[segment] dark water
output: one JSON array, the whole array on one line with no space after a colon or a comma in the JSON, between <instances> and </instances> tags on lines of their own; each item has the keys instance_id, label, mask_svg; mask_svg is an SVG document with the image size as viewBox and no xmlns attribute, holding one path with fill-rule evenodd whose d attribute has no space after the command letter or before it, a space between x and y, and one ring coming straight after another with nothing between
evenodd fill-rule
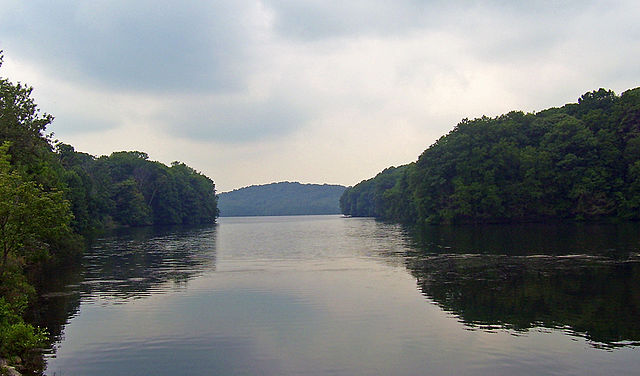
<instances>
[{"instance_id":1,"label":"dark water","mask_svg":"<svg viewBox=\"0 0 640 376\"><path fill-rule=\"evenodd\" d=\"M432 227L418 233L371 219L326 216L222 218L217 226L202 228L169 228L120 231L95 242L78 268L58 272L42 300L46 305L41 317L58 340L48 359L48 375L279 375L302 374L366 375L621 374L637 374L640 366L640 225L545 225Z\"/></svg>"}]
</instances>

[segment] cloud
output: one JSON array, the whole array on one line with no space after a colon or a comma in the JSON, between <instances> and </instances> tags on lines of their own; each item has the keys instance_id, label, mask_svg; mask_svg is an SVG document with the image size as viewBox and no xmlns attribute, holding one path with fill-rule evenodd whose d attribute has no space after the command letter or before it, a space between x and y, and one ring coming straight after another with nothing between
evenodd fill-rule
<instances>
[{"instance_id":1,"label":"cloud","mask_svg":"<svg viewBox=\"0 0 640 376\"><path fill-rule=\"evenodd\" d=\"M480 2L472 0L455 1L435 0L400 0L391 2L383 0L359 0L354 1L318 0L299 1L293 0L264 0L265 6L273 11L274 24L276 29L282 37L305 41L316 41L324 39L362 37L402 37L417 31L422 32L442 31L467 34L472 38L482 37L488 31L495 37L508 37L513 28L502 29L503 25L510 24L537 32L552 32L549 28L549 24L562 25L597 2L593 0L545 1L511 1L497 0Z\"/></svg>"},{"instance_id":2,"label":"cloud","mask_svg":"<svg viewBox=\"0 0 640 376\"><path fill-rule=\"evenodd\" d=\"M638 85L640 50L640 4L636 1L483 1L363 0L347 1L241 0L208 2L186 1L125 1L59 2L4 0L0 12L0 48L5 49L7 77L34 85L36 100L43 110L57 116L53 128L58 138L94 155L129 148L143 150L167 163L179 159L212 176L222 189L281 180L353 184L389 166L410 162L464 117L493 116L512 110L536 111L576 100L583 93L603 86L619 92Z\"/></svg>"},{"instance_id":3,"label":"cloud","mask_svg":"<svg viewBox=\"0 0 640 376\"><path fill-rule=\"evenodd\" d=\"M177 137L201 141L213 141L219 143L248 143L258 141L268 141L288 134L304 125L309 115L294 98L269 97L265 98L213 96L209 98L202 98L190 97L178 99L179 103L169 102L163 111L159 112L156 116L157 121L163 125L168 132Z\"/></svg>"},{"instance_id":4,"label":"cloud","mask_svg":"<svg viewBox=\"0 0 640 376\"><path fill-rule=\"evenodd\" d=\"M7 50L36 60L53 74L63 76L68 80L83 81L113 89L143 91L210 91L233 90L243 87L246 66L243 62L249 59L251 44L250 31L256 21L249 1L217 2L183 1L123 1L103 0L89 2L11 1L0 12L0 30Z\"/></svg>"},{"instance_id":5,"label":"cloud","mask_svg":"<svg viewBox=\"0 0 640 376\"><path fill-rule=\"evenodd\" d=\"M430 5L426 2L412 0L396 1L391 2L382 0L364 1L332 1L313 0L307 1L285 0L265 0L266 6L274 11L275 26L281 35L288 38L307 40L313 40L363 35L383 35L403 33L432 21L435 15L429 8L438 8L439 5Z\"/></svg>"}]
</instances>

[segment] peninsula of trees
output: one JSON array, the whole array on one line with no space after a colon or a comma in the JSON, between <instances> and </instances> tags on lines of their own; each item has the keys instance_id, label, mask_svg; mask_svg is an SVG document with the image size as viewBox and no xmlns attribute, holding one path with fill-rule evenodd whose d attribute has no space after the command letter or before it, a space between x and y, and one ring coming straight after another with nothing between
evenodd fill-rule
<instances>
[{"instance_id":1,"label":"peninsula of trees","mask_svg":"<svg viewBox=\"0 0 640 376\"><path fill-rule=\"evenodd\" d=\"M130 226L213 223L218 214L215 186L212 180L196 171L183 163L174 162L169 166L149 160L146 153L134 151L124 152L115 152L110 155L97 158L85 153L76 152L70 145L57 144L54 153L56 160L62 167L63 186L70 201L74 216L73 227L81 232L115 226Z\"/></svg>"},{"instance_id":2,"label":"peninsula of trees","mask_svg":"<svg viewBox=\"0 0 640 376\"><path fill-rule=\"evenodd\" d=\"M256 185L218 194L220 216L267 216L340 214L339 200L346 187L338 185L303 184L295 182L281 182L262 185Z\"/></svg>"},{"instance_id":3,"label":"peninsula of trees","mask_svg":"<svg viewBox=\"0 0 640 376\"><path fill-rule=\"evenodd\" d=\"M601 89L581 95L578 102L534 113L512 112L493 118L483 117L472 120L464 119L447 135L442 137L422 153L416 162L398 167L391 167L345 191L340 200L342 213L354 216L372 216L394 221L418 224L544 221L550 219L600 220L613 218L640 220L640 87L617 95L612 91Z\"/></svg>"}]
</instances>

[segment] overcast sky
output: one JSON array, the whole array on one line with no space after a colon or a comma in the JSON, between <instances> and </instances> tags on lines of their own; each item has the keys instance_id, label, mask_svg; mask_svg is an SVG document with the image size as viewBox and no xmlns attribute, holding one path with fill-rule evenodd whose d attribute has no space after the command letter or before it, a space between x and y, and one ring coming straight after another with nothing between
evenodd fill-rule
<instances>
[{"instance_id":1,"label":"overcast sky","mask_svg":"<svg viewBox=\"0 0 640 376\"><path fill-rule=\"evenodd\" d=\"M5 57L0 76L32 85L38 107L56 118L50 129L61 140L95 156L122 150L139 150L166 164L179 159L215 180L218 192L281 180L352 185L388 167L415 161L420 153L464 118L495 116L515 109L530 112L575 101L583 93L602 87L620 92L640 85L640 3L636 1L536 1L318 0L120 1L116 0L74 1L0 0L0 45Z\"/></svg>"}]
</instances>

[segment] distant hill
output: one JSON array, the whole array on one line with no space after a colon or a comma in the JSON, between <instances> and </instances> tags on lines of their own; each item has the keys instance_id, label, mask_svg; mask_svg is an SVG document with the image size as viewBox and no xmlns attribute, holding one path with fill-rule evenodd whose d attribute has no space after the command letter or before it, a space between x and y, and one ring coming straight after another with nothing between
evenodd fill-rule
<instances>
[{"instance_id":1,"label":"distant hill","mask_svg":"<svg viewBox=\"0 0 640 376\"><path fill-rule=\"evenodd\" d=\"M220 216L264 216L297 215L340 214L339 199L347 187L336 185L303 184L295 182L281 182L262 185L256 185L218 194L218 207L220 211Z\"/></svg>"}]
</instances>

